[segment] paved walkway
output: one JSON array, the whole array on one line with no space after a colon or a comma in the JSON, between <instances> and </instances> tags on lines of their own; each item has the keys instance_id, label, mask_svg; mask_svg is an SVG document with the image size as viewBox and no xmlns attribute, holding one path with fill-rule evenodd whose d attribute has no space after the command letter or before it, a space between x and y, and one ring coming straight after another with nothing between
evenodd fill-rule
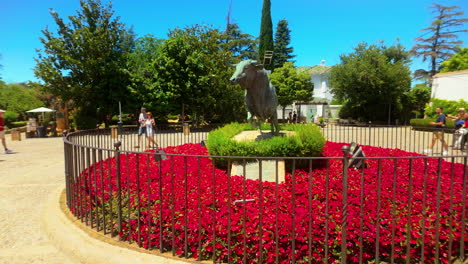
<instances>
[{"instance_id":1,"label":"paved walkway","mask_svg":"<svg viewBox=\"0 0 468 264\"><path fill-rule=\"evenodd\" d=\"M11 136L7 135L7 146L15 152L15 154L4 154L3 147L0 157L0 263L16 264L37 263L58 264L75 263L63 255L52 243L48 238L43 226L43 216L46 204L50 194L64 188L64 169L63 146L62 138L45 138L25 139L23 134L22 141L11 141Z\"/></svg>"}]
</instances>

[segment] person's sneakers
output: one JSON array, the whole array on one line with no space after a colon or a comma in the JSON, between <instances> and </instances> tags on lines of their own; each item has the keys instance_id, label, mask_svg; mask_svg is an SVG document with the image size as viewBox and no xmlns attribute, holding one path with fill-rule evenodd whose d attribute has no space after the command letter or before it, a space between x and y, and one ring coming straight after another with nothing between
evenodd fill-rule
<instances>
[{"instance_id":1,"label":"person's sneakers","mask_svg":"<svg viewBox=\"0 0 468 264\"><path fill-rule=\"evenodd\" d=\"M448 156L448 151L443 151L442 154L444 156Z\"/></svg>"},{"instance_id":2,"label":"person's sneakers","mask_svg":"<svg viewBox=\"0 0 468 264\"><path fill-rule=\"evenodd\" d=\"M9 150L11 149L6 149L5 152L5 154L13 154L13 151Z\"/></svg>"},{"instance_id":3,"label":"person's sneakers","mask_svg":"<svg viewBox=\"0 0 468 264\"><path fill-rule=\"evenodd\" d=\"M426 154L432 154L432 149L425 149L422 151Z\"/></svg>"}]
</instances>

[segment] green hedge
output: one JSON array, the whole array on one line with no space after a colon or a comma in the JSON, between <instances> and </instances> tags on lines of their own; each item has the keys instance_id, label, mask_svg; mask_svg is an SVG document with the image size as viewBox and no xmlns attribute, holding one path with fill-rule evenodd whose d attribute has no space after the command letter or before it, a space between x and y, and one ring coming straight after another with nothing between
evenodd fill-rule
<instances>
[{"instance_id":1,"label":"green hedge","mask_svg":"<svg viewBox=\"0 0 468 264\"><path fill-rule=\"evenodd\" d=\"M11 122L9 127L10 129L13 128L23 127L26 126L28 121L18 121L14 122Z\"/></svg>"},{"instance_id":2,"label":"green hedge","mask_svg":"<svg viewBox=\"0 0 468 264\"><path fill-rule=\"evenodd\" d=\"M429 129L427 128L434 129L435 127L435 126L428 124L431 122L435 122L435 119L429 118L425 118L427 119L411 119L410 121L410 125L415 129ZM454 129L454 123L452 120L448 120L447 118L445 128L448 129Z\"/></svg>"},{"instance_id":3,"label":"green hedge","mask_svg":"<svg viewBox=\"0 0 468 264\"><path fill-rule=\"evenodd\" d=\"M249 124L232 123L221 128L215 130L209 133L207 141L207 146L208 150L211 155L229 156L286 157L313 157L320 156L325 143L325 139L322 134L318 126L310 124L284 125L280 127L281 130L296 131L295 135L284 135L258 141L243 141L239 142L231 139L236 135L245 130L256 130ZM270 126L264 123L261 130L269 130Z\"/></svg>"}]
</instances>

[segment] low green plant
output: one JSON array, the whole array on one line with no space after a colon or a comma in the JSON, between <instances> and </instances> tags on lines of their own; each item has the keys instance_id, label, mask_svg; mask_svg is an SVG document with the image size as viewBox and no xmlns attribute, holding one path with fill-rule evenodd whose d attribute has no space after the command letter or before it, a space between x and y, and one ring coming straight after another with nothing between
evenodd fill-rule
<instances>
[{"instance_id":1,"label":"low green plant","mask_svg":"<svg viewBox=\"0 0 468 264\"><path fill-rule=\"evenodd\" d=\"M127 114L123 113L122 116L122 120L123 124L128 125L132 125L136 124L135 120L132 118L131 114ZM119 119L119 115L113 115L111 119L112 122L110 123L114 124L118 124Z\"/></svg>"},{"instance_id":2,"label":"low green plant","mask_svg":"<svg viewBox=\"0 0 468 264\"><path fill-rule=\"evenodd\" d=\"M279 126L281 130L294 131L296 134L288 135L282 135L256 141L236 141L232 138L243 131L256 129L249 124L232 123L221 128L215 130L209 133L207 141L207 146L208 150L211 155L228 156L270 157L313 157L320 156L325 143L325 139L322 134L318 126L311 124L292 124ZM269 125L263 123L262 130L269 130Z\"/></svg>"}]
</instances>

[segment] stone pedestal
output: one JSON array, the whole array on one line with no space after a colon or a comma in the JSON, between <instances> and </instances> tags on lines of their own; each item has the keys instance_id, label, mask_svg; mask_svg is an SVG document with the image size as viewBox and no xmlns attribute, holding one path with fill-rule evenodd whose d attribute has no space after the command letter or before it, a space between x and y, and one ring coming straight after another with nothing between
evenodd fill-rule
<instances>
[{"instance_id":1,"label":"stone pedestal","mask_svg":"<svg viewBox=\"0 0 468 264\"><path fill-rule=\"evenodd\" d=\"M244 170L245 172L245 178L253 180L259 180L261 171L262 181L276 182L276 176L278 173L278 183L284 182L285 178L285 164L284 160L278 160L278 162L275 160L261 160L262 169L260 171L260 162L258 161L246 163L244 168L243 162L233 162L231 166L231 175L244 176Z\"/></svg>"},{"instance_id":2,"label":"stone pedestal","mask_svg":"<svg viewBox=\"0 0 468 264\"><path fill-rule=\"evenodd\" d=\"M285 178L285 161L283 160L262 160L262 169L260 170L260 164L258 160L252 159L246 159L245 169L243 162L233 162L231 166L231 175L235 175L244 176L244 168L245 170L245 175L247 179L258 180L260 179L260 172L262 176L262 181L276 182L276 176L278 173L278 183L284 182ZM270 131L262 131L262 133L257 130L244 131L235 136L233 139L237 141L257 141L266 139L270 138L274 136ZM294 131L280 131L280 134L288 136L294 134Z\"/></svg>"}]
</instances>

